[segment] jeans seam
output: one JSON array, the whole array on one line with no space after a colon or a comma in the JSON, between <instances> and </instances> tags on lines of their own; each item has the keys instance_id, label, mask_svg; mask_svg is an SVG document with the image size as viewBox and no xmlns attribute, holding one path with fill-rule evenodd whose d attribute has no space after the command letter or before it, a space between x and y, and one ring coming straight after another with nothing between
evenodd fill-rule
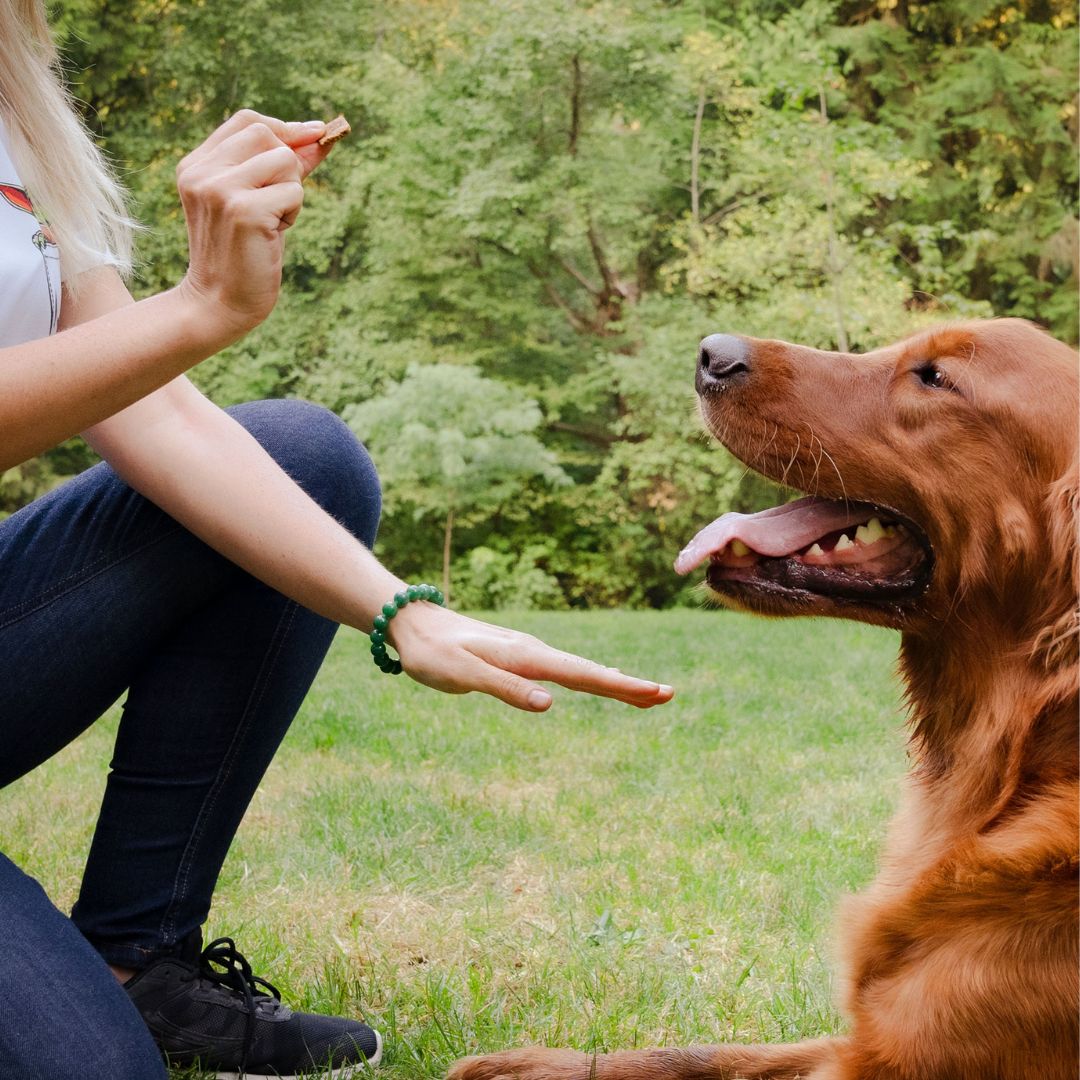
<instances>
[{"instance_id":1,"label":"jeans seam","mask_svg":"<svg viewBox=\"0 0 1080 1080\"><path fill-rule=\"evenodd\" d=\"M21 601L7 610L8 617L0 619L0 630L4 630L56 601L100 575L147 550L147 549L180 532L182 528L178 525L159 536L153 538L110 561L108 554L100 557L81 569L54 583L52 588L34 598Z\"/></svg>"},{"instance_id":2,"label":"jeans seam","mask_svg":"<svg viewBox=\"0 0 1080 1080\"><path fill-rule=\"evenodd\" d=\"M178 866L172 894L159 928L159 938L165 945L173 945L176 931L176 908L187 896L191 870L195 861L197 849L204 835L207 822L228 779L232 774L239 748L251 728L252 721L263 699L275 662L280 654L298 606L295 602L289 602L283 611L271 641L232 741L225 754L218 773L199 811Z\"/></svg>"},{"instance_id":3,"label":"jeans seam","mask_svg":"<svg viewBox=\"0 0 1080 1080\"><path fill-rule=\"evenodd\" d=\"M84 935L93 947L105 958L107 963L120 967L127 967L132 962L141 967L154 959L158 950L125 942L114 942L91 935Z\"/></svg>"}]
</instances>

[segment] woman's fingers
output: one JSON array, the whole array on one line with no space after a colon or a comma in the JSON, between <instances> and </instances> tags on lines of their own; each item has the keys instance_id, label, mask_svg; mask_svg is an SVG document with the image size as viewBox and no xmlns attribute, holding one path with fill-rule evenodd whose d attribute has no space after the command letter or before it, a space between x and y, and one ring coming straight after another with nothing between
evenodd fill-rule
<instances>
[{"instance_id":1,"label":"woman's fingers","mask_svg":"<svg viewBox=\"0 0 1080 1080\"><path fill-rule=\"evenodd\" d=\"M337 143L332 143L321 145L317 141L301 146L291 142L290 146L294 149L301 166L302 177L306 178L329 154Z\"/></svg>"},{"instance_id":2,"label":"woman's fingers","mask_svg":"<svg viewBox=\"0 0 1080 1080\"><path fill-rule=\"evenodd\" d=\"M192 154L200 156L213 150L233 136L256 125L268 129L270 133L282 142L292 146L306 145L317 141L325 132L326 125L322 121L288 122L247 109L243 109L234 114L210 134L207 138Z\"/></svg>"},{"instance_id":3,"label":"woman's fingers","mask_svg":"<svg viewBox=\"0 0 1080 1080\"><path fill-rule=\"evenodd\" d=\"M536 639L522 635L515 638L487 641L471 650L488 663L526 679L554 682L573 690L617 699L627 703L645 707L669 701L673 694L672 688L658 683L633 677L585 658L553 648Z\"/></svg>"},{"instance_id":4,"label":"woman's fingers","mask_svg":"<svg viewBox=\"0 0 1080 1080\"><path fill-rule=\"evenodd\" d=\"M212 150L240 131L256 123L262 123L269 127L273 119L250 109L241 109L232 115L214 130L193 153L200 155Z\"/></svg>"},{"instance_id":5,"label":"woman's fingers","mask_svg":"<svg viewBox=\"0 0 1080 1080\"><path fill-rule=\"evenodd\" d=\"M288 150L295 158L295 152L266 125L256 122L236 132L216 145L212 153L201 158L196 164L203 166L213 165L220 168L242 165L254 157L270 150L277 149Z\"/></svg>"},{"instance_id":6,"label":"woman's fingers","mask_svg":"<svg viewBox=\"0 0 1080 1080\"><path fill-rule=\"evenodd\" d=\"M551 694L537 682L554 682L574 690L607 697L639 707L649 707L669 701L673 695L672 687L622 674L620 670L551 647L534 637L465 617L432 605L410 605L394 619L392 643L398 650L406 673L426 685L450 693L466 693L477 689L524 711L541 712L551 706Z\"/></svg>"},{"instance_id":7,"label":"woman's fingers","mask_svg":"<svg viewBox=\"0 0 1080 1080\"><path fill-rule=\"evenodd\" d=\"M474 687L514 707L528 712L543 712L551 706L552 698L548 691L532 682L510 671L480 662L477 666L474 678Z\"/></svg>"},{"instance_id":8,"label":"woman's fingers","mask_svg":"<svg viewBox=\"0 0 1080 1080\"><path fill-rule=\"evenodd\" d=\"M279 231L289 228L295 221L301 210L304 199L304 189L301 183L297 181L279 182L250 192L247 197L254 216L265 215L267 223Z\"/></svg>"},{"instance_id":9,"label":"woman's fingers","mask_svg":"<svg viewBox=\"0 0 1080 1080\"><path fill-rule=\"evenodd\" d=\"M244 187L259 188L282 182L291 182L300 183L302 179L301 167L296 155L289 147L279 144L274 147L257 154L232 168L230 179Z\"/></svg>"},{"instance_id":10,"label":"woman's fingers","mask_svg":"<svg viewBox=\"0 0 1080 1080\"><path fill-rule=\"evenodd\" d=\"M243 123L234 123L241 114L222 125L202 144L188 155L180 164L181 169L197 166L218 165L224 166L240 164L257 154L276 147L286 147L293 152L299 166L302 180L331 152L334 144L320 146L318 140L325 131L325 125L322 121L299 122L285 122L251 112Z\"/></svg>"},{"instance_id":11,"label":"woman's fingers","mask_svg":"<svg viewBox=\"0 0 1080 1080\"><path fill-rule=\"evenodd\" d=\"M547 690L512 672L491 664L469 650L461 649L452 667L448 669L427 668L409 663L405 669L410 676L423 684L446 693L461 694L480 691L522 710L532 712L545 711L551 704L552 698Z\"/></svg>"}]
</instances>

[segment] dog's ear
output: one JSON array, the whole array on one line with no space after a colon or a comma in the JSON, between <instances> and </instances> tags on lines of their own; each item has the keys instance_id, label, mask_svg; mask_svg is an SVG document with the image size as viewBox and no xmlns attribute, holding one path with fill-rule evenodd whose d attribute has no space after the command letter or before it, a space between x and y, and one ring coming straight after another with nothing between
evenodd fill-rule
<instances>
[{"instance_id":1,"label":"dog's ear","mask_svg":"<svg viewBox=\"0 0 1080 1080\"><path fill-rule=\"evenodd\" d=\"M1051 485L1046 503L1046 519L1051 557L1048 578L1055 586L1053 605L1047 613L1050 620L1036 641L1036 649L1049 669L1077 663L1080 640L1080 494L1080 456L1076 456L1066 473Z\"/></svg>"}]
</instances>

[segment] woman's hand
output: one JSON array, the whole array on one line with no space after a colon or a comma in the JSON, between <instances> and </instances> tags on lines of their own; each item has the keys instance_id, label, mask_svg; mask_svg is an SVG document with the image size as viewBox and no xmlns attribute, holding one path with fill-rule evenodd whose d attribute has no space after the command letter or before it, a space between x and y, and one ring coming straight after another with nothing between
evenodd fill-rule
<instances>
[{"instance_id":1,"label":"woman's hand","mask_svg":"<svg viewBox=\"0 0 1080 1080\"><path fill-rule=\"evenodd\" d=\"M177 169L177 184L187 221L189 237L189 269L180 289L203 306L222 338L222 346L239 337L265 319L274 306L280 288L284 233L298 217L304 198L302 181L332 148L317 145L326 128L324 122L288 123L246 109L235 114L181 161Z\"/></svg>"},{"instance_id":2,"label":"woman's hand","mask_svg":"<svg viewBox=\"0 0 1080 1080\"><path fill-rule=\"evenodd\" d=\"M550 693L532 680L549 681L579 691L612 698L643 708L667 702L674 695L671 687L627 676L620 671L553 648L532 636L478 621L431 604L415 603L400 610L389 624L391 642L399 653L405 673L425 685L448 693L485 692L513 706L531 712L545 711L553 702Z\"/></svg>"}]
</instances>

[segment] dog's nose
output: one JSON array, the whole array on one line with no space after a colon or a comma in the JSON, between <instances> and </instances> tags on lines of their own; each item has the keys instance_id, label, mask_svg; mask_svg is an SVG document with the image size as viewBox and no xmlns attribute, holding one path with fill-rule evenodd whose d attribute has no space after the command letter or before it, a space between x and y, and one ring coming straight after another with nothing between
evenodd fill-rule
<instances>
[{"instance_id":1,"label":"dog's nose","mask_svg":"<svg viewBox=\"0 0 1080 1080\"><path fill-rule=\"evenodd\" d=\"M726 384L736 376L750 371L750 351L746 342L737 336L726 334L714 334L706 337L700 342L696 379L696 387L699 392L708 389L717 389Z\"/></svg>"}]
</instances>

